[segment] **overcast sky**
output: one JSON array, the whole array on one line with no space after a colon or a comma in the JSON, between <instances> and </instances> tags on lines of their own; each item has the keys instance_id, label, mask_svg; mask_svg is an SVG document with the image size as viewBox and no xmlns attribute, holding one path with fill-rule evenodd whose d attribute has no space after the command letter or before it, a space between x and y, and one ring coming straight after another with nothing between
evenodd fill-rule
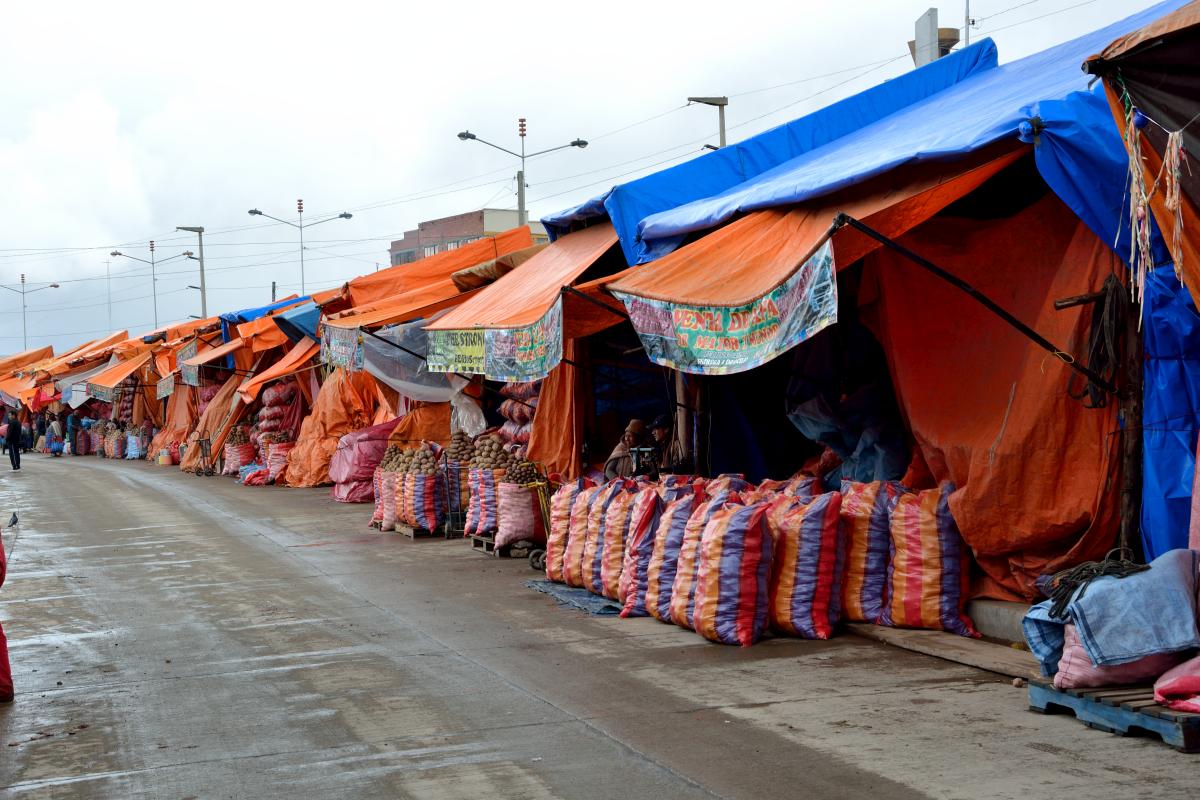
<instances>
[{"instance_id":1,"label":"overcast sky","mask_svg":"<svg viewBox=\"0 0 1200 800\"><path fill-rule=\"evenodd\" d=\"M154 327L149 267L108 253L115 248L147 260L153 238L159 262L195 246L194 235L174 233L175 225L205 226L209 313L266 303L274 279L282 294L300 289L296 229L246 215L251 207L291 220L300 197L310 221L348 209L355 216L306 230L306 279L310 292L386 265L388 242L419 221L485 207L515 207L514 159L454 135L464 128L516 150L516 118L527 117L531 152L583 137L592 143L528 162L530 218L573 205L613 185L698 155L703 141L716 141L716 111L702 106L684 107L687 95L729 95L729 139L735 142L913 68L905 45L930 0L727 2L489 3L280 2L69 2L9 5L0 34L0 268L0 284L15 288L23 271L32 290L57 280L62 286L27 295L29 345L53 344L60 351L109 329L104 261L111 262L112 326L135 333ZM1150 0L974 0L972 41L992 35L1005 63L1152 6ZM195 261L176 257L158 268L158 322L200 314ZM0 353L21 350L21 297L0 290ZM963 25L963 2L941 4L941 26Z\"/></svg>"}]
</instances>

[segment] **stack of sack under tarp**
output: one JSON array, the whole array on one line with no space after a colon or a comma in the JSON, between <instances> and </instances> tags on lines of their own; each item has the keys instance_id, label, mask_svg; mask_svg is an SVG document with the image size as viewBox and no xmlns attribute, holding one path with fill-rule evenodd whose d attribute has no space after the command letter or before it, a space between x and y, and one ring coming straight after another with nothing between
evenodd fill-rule
<instances>
[{"instance_id":1,"label":"stack of sack under tarp","mask_svg":"<svg viewBox=\"0 0 1200 800\"><path fill-rule=\"evenodd\" d=\"M119 398L116 408L116 420L124 424L129 424L132 420L133 416L134 394L136 390L136 379L132 377L125 380L121 385L119 389Z\"/></svg>"},{"instance_id":2,"label":"stack of sack under tarp","mask_svg":"<svg viewBox=\"0 0 1200 800\"><path fill-rule=\"evenodd\" d=\"M525 383L508 383L500 390L505 399L498 408L498 413L506 420L497 432L498 436L507 444L517 446L516 454L523 457L531 436L533 421L538 402L541 385L541 381Z\"/></svg>"},{"instance_id":3,"label":"stack of sack under tarp","mask_svg":"<svg viewBox=\"0 0 1200 800\"><path fill-rule=\"evenodd\" d=\"M223 466L221 474L229 476L239 476L241 468L257 463L255 445L250 441L248 428L244 425L235 425L231 429L223 448Z\"/></svg>"},{"instance_id":4,"label":"stack of sack under tarp","mask_svg":"<svg viewBox=\"0 0 1200 800\"><path fill-rule=\"evenodd\" d=\"M202 416L210 403L219 392L221 387L221 383L207 383L200 387L197 409L197 420Z\"/></svg>"},{"instance_id":5,"label":"stack of sack under tarp","mask_svg":"<svg viewBox=\"0 0 1200 800\"><path fill-rule=\"evenodd\" d=\"M1022 621L1026 639L1046 678L1051 676L1058 690L1128 685L1143 685L1153 681L1156 702L1177 710L1200 713L1200 629L1197 622L1197 579L1200 556L1195 550L1179 549L1166 552L1147 566L1112 559L1077 567L1039 581L1039 587L1054 598L1033 606Z\"/></svg>"},{"instance_id":6,"label":"stack of sack under tarp","mask_svg":"<svg viewBox=\"0 0 1200 800\"><path fill-rule=\"evenodd\" d=\"M366 503L375 499L374 476L388 447L388 440L401 419L397 419L349 433L341 437L330 462L329 475L334 484L330 495L335 501L349 503Z\"/></svg>"},{"instance_id":7,"label":"stack of sack under tarp","mask_svg":"<svg viewBox=\"0 0 1200 800\"><path fill-rule=\"evenodd\" d=\"M964 612L968 560L946 502L952 486L913 493L895 482L843 483L840 491L822 493L816 480L805 476L753 485L735 474L712 479L666 476L660 481L617 479L598 485L583 478L563 486L551 497L546 576L622 603L622 616L649 616L688 628L715 642L752 645L768 631L805 638L828 639L841 619L904 627L939 629L970 636L978 635Z\"/></svg>"},{"instance_id":8,"label":"stack of sack under tarp","mask_svg":"<svg viewBox=\"0 0 1200 800\"><path fill-rule=\"evenodd\" d=\"M117 424L110 423L105 432L104 436L103 451L106 458L113 459L123 459L125 454L126 442L126 438L124 433Z\"/></svg>"},{"instance_id":9,"label":"stack of sack under tarp","mask_svg":"<svg viewBox=\"0 0 1200 800\"><path fill-rule=\"evenodd\" d=\"M152 433L152 428L149 422L145 422L140 426L130 426L126 431L126 445L124 458L128 460L139 460L145 457L146 452Z\"/></svg>"}]
</instances>

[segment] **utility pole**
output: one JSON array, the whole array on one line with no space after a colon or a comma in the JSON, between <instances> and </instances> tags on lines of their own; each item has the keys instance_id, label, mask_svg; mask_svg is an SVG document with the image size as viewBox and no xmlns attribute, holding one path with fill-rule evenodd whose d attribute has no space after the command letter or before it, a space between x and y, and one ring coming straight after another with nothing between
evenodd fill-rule
<instances>
[{"instance_id":1,"label":"utility pole","mask_svg":"<svg viewBox=\"0 0 1200 800\"><path fill-rule=\"evenodd\" d=\"M273 304L276 300L276 281L273 280L271 286L271 301Z\"/></svg>"},{"instance_id":2,"label":"utility pole","mask_svg":"<svg viewBox=\"0 0 1200 800\"><path fill-rule=\"evenodd\" d=\"M965 13L964 36L964 47L968 47L970 44L970 30L972 23L970 11L970 4L969 0L965 0Z\"/></svg>"},{"instance_id":3,"label":"utility pole","mask_svg":"<svg viewBox=\"0 0 1200 800\"><path fill-rule=\"evenodd\" d=\"M305 269L303 232L304 228L303 219L303 199L297 199L297 206L299 217L299 222L298 226L299 233L300 255L301 291L302 297L305 293ZM274 301L274 288L272 300Z\"/></svg>"},{"instance_id":4,"label":"utility pole","mask_svg":"<svg viewBox=\"0 0 1200 800\"><path fill-rule=\"evenodd\" d=\"M199 241L198 246L199 257L198 257L200 276L200 284L199 288L201 295L201 319L207 319L205 268L203 242L203 234L206 229L202 226L177 226L176 231L184 231L197 233Z\"/></svg>"},{"instance_id":5,"label":"utility pole","mask_svg":"<svg viewBox=\"0 0 1200 800\"><path fill-rule=\"evenodd\" d=\"M55 289L60 288L59 283L53 283L31 290L27 290L26 285L26 276L23 272L20 276L20 289L15 289L10 286L5 285L1 287L20 294L22 305L22 330L23 350L28 350L26 319L26 294L39 291L46 289Z\"/></svg>"},{"instance_id":6,"label":"utility pole","mask_svg":"<svg viewBox=\"0 0 1200 800\"><path fill-rule=\"evenodd\" d=\"M698 96L686 98L689 103L698 103L717 107L719 115L719 148L714 148L710 145L705 145L709 149L717 149L726 147L727 143L726 136L725 109L728 104L728 97L724 96Z\"/></svg>"}]
</instances>

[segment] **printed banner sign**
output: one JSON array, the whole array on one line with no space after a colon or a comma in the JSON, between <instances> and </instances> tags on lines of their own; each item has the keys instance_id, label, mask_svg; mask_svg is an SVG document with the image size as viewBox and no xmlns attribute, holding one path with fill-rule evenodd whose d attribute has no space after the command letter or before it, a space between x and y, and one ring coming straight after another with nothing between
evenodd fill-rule
<instances>
[{"instance_id":1,"label":"printed banner sign","mask_svg":"<svg viewBox=\"0 0 1200 800\"><path fill-rule=\"evenodd\" d=\"M542 379L562 360L562 310L560 297L539 321L520 328L467 330L429 330L428 336L427 369L432 372L454 372L468 374L482 374L491 380L507 382L527 382Z\"/></svg>"},{"instance_id":2,"label":"printed banner sign","mask_svg":"<svg viewBox=\"0 0 1200 800\"><path fill-rule=\"evenodd\" d=\"M194 357L198 354L198 340L193 340L181 347L177 353L177 362L180 366L180 371L182 382L187 385L192 386L200 386L199 371L199 367L184 365L185 361Z\"/></svg>"},{"instance_id":3,"label":"printed banner sign","mask_svg":"<svg viewBox=\"0 0 1200 800\"><path fill-rule=\"evenodd\" d=\"M750 303L734 307L703 307L650 299L613 291L624 304L649 358L656 363L693 374L725 374L745 371L769 361L837 321L837 291L832 242L827 239L794 274L774 290Z\"/></svg>"},{"instance_id":4,"label":"printed banner sign","mask_svg":"<svg viewBox=\"0 0 1200 800\"><path fill-rule=\"evenodd\" d=\"M112 403L116 394L115 388L109 387L103 387L89 382L87 385L87 395L91 398L99 400L108 403Z\"/></svg>"},{"instance_id":5,"label":"printed banner sign","mask_svg":"<svg viewBox=\"0 0 1200 800\"><path fill-rule=\"evenodd\" d=\"M361 334L357 328L341 328L330 326L324 326L322 335L321 352L322 361L331 365L341 367L349 371L362 371L364 362L364 355L361 340Z\"/></svg>"},{"instance_id":6,"label":"printed banner sign","mask_svg":"<svg viewBox=\"0 0 1200 800\"><path fill-rule=\"evenodd\" d=\"M156 398L161 400L166 398L173 394L175 387L174 375L169 375L156 382Z\"/></svg>"}]
</instances>

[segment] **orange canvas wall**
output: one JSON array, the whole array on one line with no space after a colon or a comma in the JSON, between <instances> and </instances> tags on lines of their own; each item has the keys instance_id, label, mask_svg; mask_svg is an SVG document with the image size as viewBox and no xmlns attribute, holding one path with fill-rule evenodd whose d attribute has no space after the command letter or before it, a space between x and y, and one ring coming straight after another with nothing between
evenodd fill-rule
<instances>
[{"instance_id":1,"label":"orange canvas wall","mask_svg":"<svg viewBox=\"0 0 1200 800\"><path fill-rule=\"evenodd\" d=\"M289 455L286 484L296 487L311 487L330 483L329 466L340 437L350 432L370 426L374 417L376 399L375 380L366 372L348 373L339 367L333 371L322 385L314 401L311 412L303 422L295 446Z\"/></svg>"}]
</instances>

